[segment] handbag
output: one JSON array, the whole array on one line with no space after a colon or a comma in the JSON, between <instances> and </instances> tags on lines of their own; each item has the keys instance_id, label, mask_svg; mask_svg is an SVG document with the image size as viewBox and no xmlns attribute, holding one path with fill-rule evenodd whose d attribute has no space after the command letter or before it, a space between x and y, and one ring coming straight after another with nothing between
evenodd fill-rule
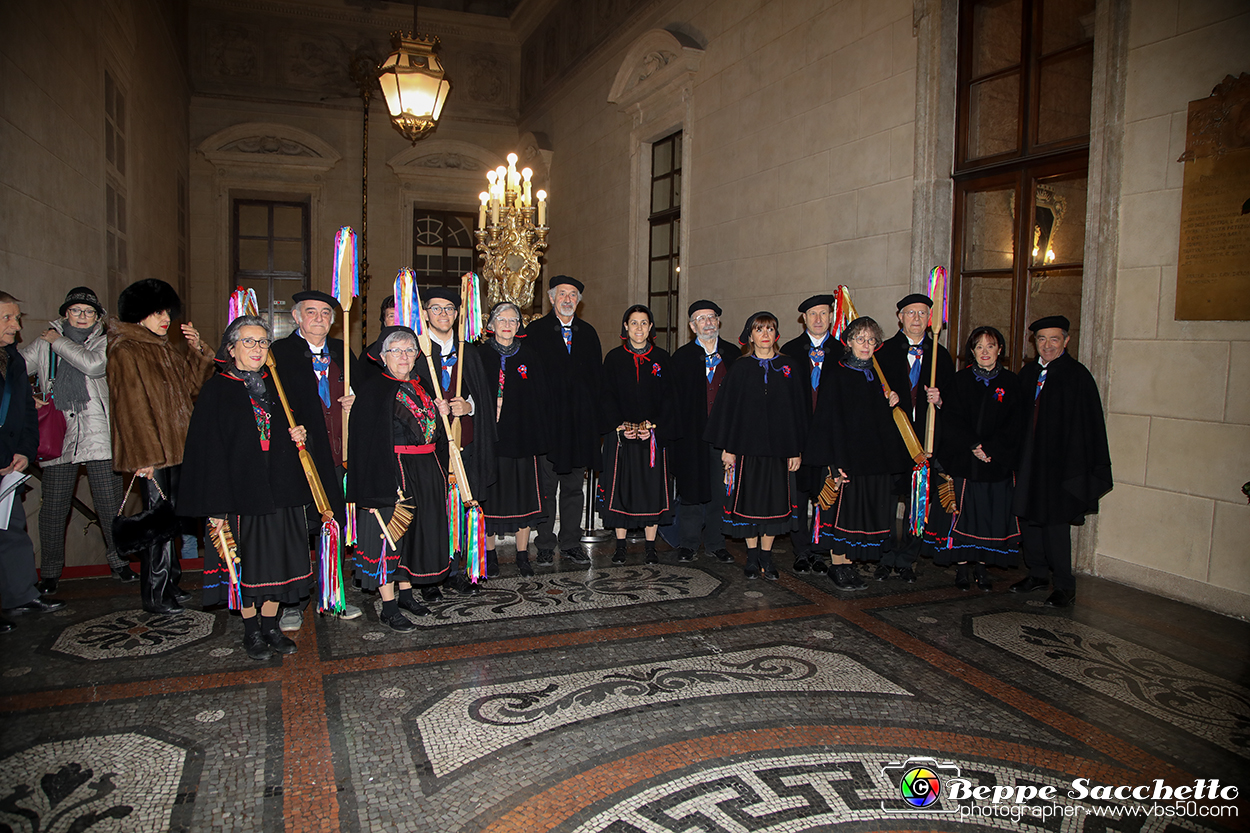
<instances>
[{"instance_id":1,"label":"handbag","mask_svg":"<svg viewBox=\"0 0 1250 833\"><path fill-rule=\"evenodd\" d=\"M137 473L131 479L113 522L113 540L119 554L126 555L145 550L155 545L175 538L180 532L179 520L175 514L173 504L153 479L153 484L161 498L154 505L131 516L125 516L121 514L135 480Z\"/></svg>"},{"instance_id":2,"label":"handbag","mask_svg":"<svg viewBox=\"0 0 1250 833\"><path fill-rule=\"evenodd\" d=\"M67 432L67 421L64 413L54 406L54 391L48 395L45 405L38 408L37 415L39 442L37 453L38 463L57 459L63 455L64 440ZM51 371L48 382L49 391L51 391L56 369L56 355L49 344L49 351L51 355Z\"/></svg>"}]
</instances>

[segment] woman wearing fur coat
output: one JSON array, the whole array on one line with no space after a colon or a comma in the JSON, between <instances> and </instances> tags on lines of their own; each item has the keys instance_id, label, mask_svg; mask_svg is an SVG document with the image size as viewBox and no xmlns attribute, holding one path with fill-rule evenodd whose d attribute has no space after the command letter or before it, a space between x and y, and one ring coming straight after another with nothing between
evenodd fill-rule
<instances>
[{"instance_id":1,"label":"woman wearing fur coat","mask_svg":"<svg viewBox=\"0 0 1250 833\"><path fill-rule=\"evenodd\" d=\"M172 343L167 335L172 319L181 313L181 302L174 288L160 279L145 279L127 286L118 297L118 318L110 321L107 374L112 420L113 469L143 478L143 509L151 509L163 496L175 503L185 442L195 394L212 371L213 353L190 322L180 325L185 345ZM190 597L177 585L182 572L177 552L181 541L176 537L152 545L141 556L140 584L143 608L150 612L170 615L182 613L181 602Z\"/></svg>"}]
</instances>

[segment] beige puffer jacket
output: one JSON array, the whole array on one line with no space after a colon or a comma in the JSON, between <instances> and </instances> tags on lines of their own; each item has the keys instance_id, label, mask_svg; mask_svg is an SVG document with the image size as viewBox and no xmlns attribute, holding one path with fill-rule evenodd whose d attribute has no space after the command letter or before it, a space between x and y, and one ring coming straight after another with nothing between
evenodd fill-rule
<instances>
[{"instance_id":1,"label":"beige puffer jacket","mask_svg":"<svg viewBox=\"0 0 1250 833\"><path fill-rule=\"evenodd\" d=\"M84 344L79 344L67 337L60 337L52 346L40 337L19 347L31 373L37 376L39 391L47 393L49 376L52 368L51 351L57 354L58 368L67 362L86 374L87 389L90 399L84 411L66 413L67 429L61 458L40 463L44 466L112 459L109 419L109 396L106 375L106 360L107 337L103 321L97 321ZM50 323L52 327L63 333L67 323L64 318ZM51 387L55 393L55 379Z\"/></svg>"}]
</instances>

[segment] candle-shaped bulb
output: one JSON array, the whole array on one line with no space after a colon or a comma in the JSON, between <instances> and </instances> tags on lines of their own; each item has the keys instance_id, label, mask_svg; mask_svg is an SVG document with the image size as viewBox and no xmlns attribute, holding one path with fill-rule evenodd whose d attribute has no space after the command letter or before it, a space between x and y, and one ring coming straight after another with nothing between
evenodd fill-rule
<instances>
[{"instance_id":1,"label":"candle-shaped bulb","mask_svg":"<svg viewBox=\"0 0 1250 833\"><path fill-rule=\"evenodd\" d=\"M506 156L509 166L514 166L519 158L515 152L511 152Z\"/></svg>"},{"instance_id":2,"label":"candle-shaped bulb","mask_svg":"<svg viewBox=\"0 0 1250 833\"><path fill-rule=\"evenodd\" d=\"M537 215L538 226L546 226L546 199L547 193L543 190L539 190L537 193L538 200Z\"/></svg>"},{"instance_id":3,"label":"candle-shaped bulb","mask_svg":"<svg viewBox=\"0 0 1250 833\"><path fill-rule=\"evenodd\" d=\"M533 171L528 167L522 169L521 174L522 177L525 182L529 182L531 180Z\"/></svg>"},{"instance_id":4,"label":"candle-shaped bulb","mask_svg":"<svg viewBox=\"0 0 1250 833\"><path fill-rule=\"evenodd\" d=\"M482 229L486 229L487 206L488 208L489 195L486 191L479 194L480 203L478 219L478 227Z\"/></svg>"}]
</instances>

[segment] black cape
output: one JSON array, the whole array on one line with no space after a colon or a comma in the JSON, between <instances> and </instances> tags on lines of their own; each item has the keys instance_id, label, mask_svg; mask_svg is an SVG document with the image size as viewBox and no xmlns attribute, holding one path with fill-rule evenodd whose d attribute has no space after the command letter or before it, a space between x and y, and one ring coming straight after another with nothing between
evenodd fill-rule
<instances>
[{"instance_id":1,"label":"black cape","mask_svg":"<svg viewBox=\"0 0 1250 833\"><path fill-rule=\"evenodd\" d=\"M22 454L32 463L36 461L39 439L37 410L29 381L26 362L14 344L0 348L8 352L8 363L0 393L0 399L7 393L9 400L7 410L0 425L0 455L3 459L0 468L7 467L15 454Z\"/></svg>"},{"instance_id":2,"label":"black cape","mask_svg":"<svg viewBox=\"0 0 1250 833\"><path fill-rule=\"evenodd\" d=\"M767 368L751 353L733 364L709 416L704 438L715 447L739 455L780 458L801 456L805 445L810 413L810 388L804 368L796 369L794 360L781 354L767 361Z\"/></svg>"},{"instance_id":3,"label":"black cape","mask_svg":"<svg viewBox=\"0 0 1250 833\"><path fill-rule=\"evenodd\" d=\"M912 467L906 448L893 420L890 407L875 371L871 380L862 371L845 366L840 361L825 365L822 370L821 391L814 420L819 429L812 432L804 459L805 464L844 470L848 476L894 474L910 471Z\"/></svg>"},{"instance_id":4,"label":"black cape","mask_svg":"<svg viewBox=\"0 0 1250 833\"><path fill-rule=\"evenodd\" d=\"M655 433L658 445L667 446L677 433L668 380L670 354L662 348L651 344L646 354L637 357L625 346L613 348L604 359L601 387L600 430L603 434L613 433L622 422L638 423L649 421L657 426Z\"/></svg>"},{"instance_id":5,"label":"black cape","mask_svg":"<svg viewBox=\"0 0 1250 833\"><path fill-rule=\"evenodd\" d=\"M811 364L810 351L812 344L808 335L805 331L797 337L785 343L781 348L782 353L795 359L796 368L806 368L808 373L807 380L807 388L810 393L810 382ZM821 377L817 390L816 399L818 400L825 388L828 376L826 372L841 358L845 351L841 342L833 337L832 333L827 333L822 346L825 352L825 356L822 365ZM813 413L816 405L812 403Z\"/></svg>"},{"instance_id":6,"label":"black cape","mask_svg":"<svg viewBox=\"0 0 1250 833\"><path fill-rule=\"evenodd\" d=\"M602 365L602 350L597 332L590 324L575 316L572 321L572 352L565 348L560 321L553 311L526 326L527 342L541 357L549 378L552 401L551 415L553 443L547 454L556 473L567 473L576 468L600 468L599 397L599 376Z\"/></svg>"},{"instance_id":7,"label":"black cape","mask_svg":"<svg viewBox=\"0 0 1250 833\"><path fill-rule=\"evenodd\" d=\"M289 401L296 423L306 427L308 434L307 446L337 519L343 524L345 518L345 501L342 488L342 469L335 466L323 415L322 404L317 391L317 380L308 344L297 330L288 336L273 343L271 349L279 378ZM351 354L351 371L353 388L358 387L368 376L375 375ZM327 338L328 351L334 363L343 368L344 349L342 339Z\"/></svg>"},{"instance_id":8,"label":"black cape","mask_svg":"<svg viewBox=\"0 0 1250 833\"><path fill-rule=\"evenodd\" d=\"M464 380L461 393L464 398L473 397L475 409L473 420L471 441L464 444L466 449L471 448L473 453L466 455L466 465L470 486L475 493L480 490L484 493L486 488L495 482L497 474L495 443L497 436L493 394L497 381L488 379L479 352L470 342L465 347L463 361L457 361L457 368L463 364ZM423 380L430 380L430 366L423 354L418 356L414 373L419 374ZM431 338L430 343L434 367L437 373L441 365L441 350L438 342ZM444 391L444 397L454 396L455 378L453 373L451 391ZM432 386L427 386L428 393L434 390Z\"/></svg>"},{"instance_id":9,"label":"black cape","mask_svg":"<svg viewBox=\"0 0 1250 833\"><path fill-rule=\"evenodd\" d=\"M493 412L498 394L500 369L504 369L504 401L496 427L497 434L496 456L523 458L547 453L551 443L550 395L543 361L536 351L522 340L515 341L518 351L506 359L493 347L488 336L487 341L474 346L488 381L487 403L478 403L479 410L488 406Z\"/></svg>"},{"instance_id":10,"label":"black cape","mask_svg":"<svg viewBox=\"0 0 1250 833\"><path fill-rule=\"evenodd\" d=\"M969 366L956 374L953 385L955 392L952 403L944 407L944 431L943 444L937 455L946 473L978 482L995 482L1007 479L1016 468L1024 425L1031 402L1026 404L1025 395L1018 376L1003 367L986 386ZM992 460L986 464L971 453L978 444Z\"/></svg>"},{"instance_id":11,"label":"black cape","mask_svg":"<svg viewBox=\"0 0 1250 833\"><path fill-rule=\"evenodd\" d=\"M703 439L709 416L707 400L706 354L701 344L694 340L675 351L669 362L669 379L676 423L677 438L670 444L670 453L679 496L687 504L702 504L712 501L712 488L724 489L721 484L722 470L718 467L713 471L710 466L710 443ZM727 378L732 365L742 355L739 346L718 338L717 349Z\"/></svg>"},{"instance_id":12,"label":"black cape","mask_svg":"<svg viewBox=\"0 0 1250 833\"><path fill-rule=\"evenodd\" d=\"M1016 515L1029 522L1045 525L1064 523L1082 525L1085 515L1098 512L1098 500L1112 488L1111 462L1101 401L1095 381L1085 366L1065 353L1050 363L1042 392L1026 409L1031 412L1024 432L1013 508ZM1035 360L1022 369L1020 380L1026 401L1032 399L1041 368Z\"/></svg>"},{"instance_id":13,"label":"black cape","mask_svg":"<svg viewBox=\"0 0 1250 833\"><path fill-rule=\"evenodd\" d=\"M264 377L270 412L270 447L268 452L263 451L250 397L241 379L228 371L215 374L201 388L189 423L177 503L177 514L188 517L224 517L230 515L267 516L282 508L311 504L313 499L271 375L266 370Z\"/></svg>"},{"instance_id":14,"label":"black cape","mask_svg":"<svg viewBox=\"0 0 1250 833\"><path fill-rule=\"evenodd\" d=\"M368 379L357 390L357 397L350 415L348 459L347 498L362 508L394 507L401 484L400 468L394 449L394 402L401 382L385 374L377 374ZM441 417L436 422L435 446L440 463L447 470L447 440ZM433 399L428 372L415 379ZM424 359L418 356L418 367L424 366ZM404 494L411 496L415 490L409 488Z\"/></svg>"},{"instance_id":15,"label":"black cape","mask_svg":"<svg viewBox=\"0 0 1250 833\"><path fill-rule=\"evenodd\" d=\"M932 333L927 330L922 343L920 386L913 411L907 354L910 344L901 329L894 336L886 340L875 355L892 390L900 395L899 408L910 418L920 443L924 444L927 421L928 407L923 388L929 385L933 363L933 344ZM938 416L935 428L935 449L941 448L944 421L943 412L956 396L952 384L955 376L954 361L945 347L938 343L937 384L943 399L943 407L934 411Z\"/></svg>"}]
</instances>

